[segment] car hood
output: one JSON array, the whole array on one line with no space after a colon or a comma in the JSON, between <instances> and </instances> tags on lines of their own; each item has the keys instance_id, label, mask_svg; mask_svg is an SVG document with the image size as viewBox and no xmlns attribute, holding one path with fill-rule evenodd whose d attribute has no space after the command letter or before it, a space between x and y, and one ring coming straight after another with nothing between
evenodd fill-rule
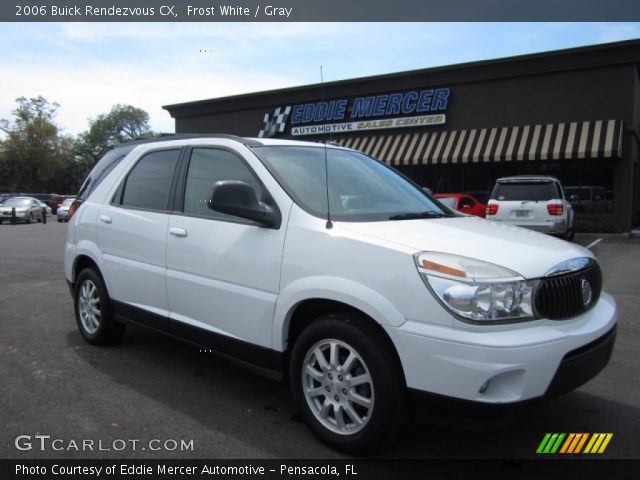
<instances>
[{"instance_id":1,"label":"car hood","mask_svg":"<svg viewBox=\"0 0 640 480\"><path fill-rule=\"evenodd\" d=\"M594 257L590 251L577 245L535 231L470 216L464 217L376 222L340 222L340 228L363 236L375 238L407 247L417 252L426 251L442 252L470 257L505 267L518 273L526 278L536 278L544 276L553 267L566 260L578 257Z\"/></svg>"}]
</instances>

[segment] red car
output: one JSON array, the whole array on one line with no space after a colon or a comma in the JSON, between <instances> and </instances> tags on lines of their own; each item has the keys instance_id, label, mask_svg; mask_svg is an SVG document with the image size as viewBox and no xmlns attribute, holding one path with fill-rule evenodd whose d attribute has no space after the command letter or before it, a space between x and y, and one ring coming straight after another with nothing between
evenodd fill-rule
<instances>
[{"instance_id":1,"label":"red car","mask_svg":"<svg viewBox=\"0 0 640 480\"><path fill-rule=\"evenodd\" d=\"M442 193L432 195L442 203L448 207L464 213L485 218L485 213L486 205L480 202L474 197L470 195L462 193Z\"/></svg>"}]
</instances>

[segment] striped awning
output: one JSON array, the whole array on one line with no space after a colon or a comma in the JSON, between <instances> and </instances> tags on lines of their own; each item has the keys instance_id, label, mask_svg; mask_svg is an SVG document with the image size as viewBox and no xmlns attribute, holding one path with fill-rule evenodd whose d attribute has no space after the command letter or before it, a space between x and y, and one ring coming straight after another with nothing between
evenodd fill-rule
<instances>
[{"instance_id":1,"label":"striped awning","mask_svg":"<svg viewBox=\"0 0 640 480\"><path fill-rule=\"evenodd\" d=\"M469 163L522 161L533 160L565 160L599 158L616 158L622 155L622 120L596 120L590 121L446 131L433 131L418 133L396 133L334 139L340 145L358 150L393 165Z\"/></svg>"}]
</instances>

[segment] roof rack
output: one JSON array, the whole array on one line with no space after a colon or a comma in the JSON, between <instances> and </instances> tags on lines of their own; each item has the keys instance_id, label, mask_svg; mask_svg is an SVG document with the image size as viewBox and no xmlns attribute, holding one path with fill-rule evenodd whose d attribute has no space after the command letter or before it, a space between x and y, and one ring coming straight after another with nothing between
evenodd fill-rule
<instances>
[{"instance_id":1,"label":"roof rack","mask_svg":"<svg viewBox=\"0 0 640 480\"><path fill-rule=\"evenodd\" d=\"M182 133L176 134L166 133L162 133L157 136L145 138L141 138L118 145L116 148L121 146L142 144L159 142L171 140L195 139L200 138L217 138L233 140L243 144L246 146L260 146L263 144L254 139L246 138L228 134L198 133Z\"/></svg>"}]
</instances>

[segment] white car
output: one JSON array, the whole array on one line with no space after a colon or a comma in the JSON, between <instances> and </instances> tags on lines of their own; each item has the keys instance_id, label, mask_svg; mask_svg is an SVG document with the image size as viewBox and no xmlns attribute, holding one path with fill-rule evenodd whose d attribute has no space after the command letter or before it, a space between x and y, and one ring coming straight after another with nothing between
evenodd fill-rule
<instances>
[{"instance_id":1,"label":"white car","mask_svg":"<svg viewBox=\"0 0 640 480\"><path fill-rule=\"evenodd\" d=\"M68 222L68 212L71 206L75 200L75 196L69 196L58 206L56 214L58 222Z\"/></svg>"},{"instance_id":2,"label":"white car","mask_svg":"<svg viewBox=\"0 0 640 480\"><path fill-rule=\"evenodd\" d=\"M215 352L271 377L288 380L295 400L308 425L320 439L337 449L354 452L382 445L401 430L409 410L409 395L431 394L485 404L509 404L558 394L578 387L606 366L615 341L616 307L613 297L601 291L602 273L591 251L540 233L445 210L419 187L384 164L353 150L313 143L268 139L187 135L136 142L116 148L100 160L83 185L70 215L65 254L65 275L72 291L78 328L87 341L99 345L119 340L128 322L146 326Z\"/></svg>"},{"instance_id":3,"label":"white car","mask_svg":"<svg viewBox=\"0 0 640 480\"><path fill-rule=\"evenodd\" d=\"M511 224L558 236L571 241L574 236L574 212L571 204L565 197L561 183L556 178L548 176L515 176L501 178L497 180L486 207L486 219Z\"/></svg>"}]
</instances>

